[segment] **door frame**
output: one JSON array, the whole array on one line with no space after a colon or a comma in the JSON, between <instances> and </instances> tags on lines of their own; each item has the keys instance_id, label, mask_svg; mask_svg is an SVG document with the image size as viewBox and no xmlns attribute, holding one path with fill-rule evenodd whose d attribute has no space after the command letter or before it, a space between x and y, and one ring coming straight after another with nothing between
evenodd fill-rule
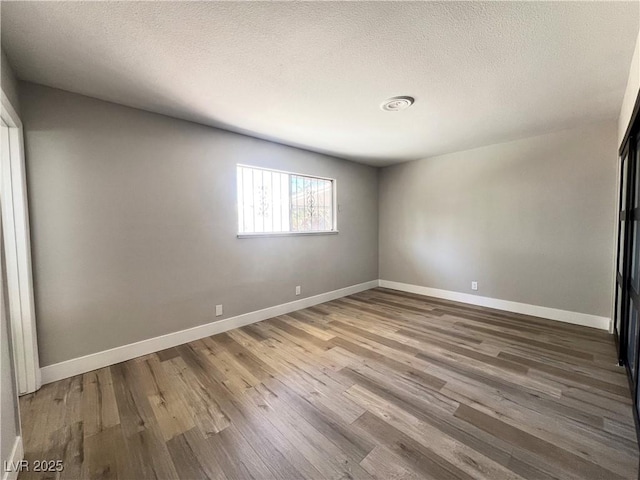
<instances>
[{"instance_id":1,"label":"door frame","mask_svg":"<svg viewBox=\"0 0 640 480\"><path fill-rule=\"evenodd\" d=\"M8 127L8 145L2 145L2 149L9 148L0 157L0 203L2 219L2 232L4 244L7 275L8 309L17 379L18 393L22 395L36 391L41 385L41 378L38 353L33 285L26 177L23 132L23 125L16 111L3 90L1 94L0 120Z\"/></svg>"},{"instance_id":2,"label":"door frame","mask_svg":"<svg viewBox=\"0 0 640 480\"><path fill-rule=\"evenodd\" d=\"M631 201L629 197L629 188L632 172L631 166L632 160L629 156L629 148L620 151L617 164L617 180L616 219L616 231L614 247L614 266L612 300L612 311L610 331L614 336L617 348L618 366L624 366L624 359L626 352L626 343L620 340L626 337L626 324L623 320L627 305L627 291L626 287L627 269L626 262L622 266L622 272L619 271L621 250L627 254L628 250L629 208ZM625 231L622 236L621 225L624 221ZM618 304L619 300L621 304L621 310L618 312ZM621 289L621 299L618 294L618 288ZM618 313L623 317L618 319Z\"/></svg>"}]
</instances>

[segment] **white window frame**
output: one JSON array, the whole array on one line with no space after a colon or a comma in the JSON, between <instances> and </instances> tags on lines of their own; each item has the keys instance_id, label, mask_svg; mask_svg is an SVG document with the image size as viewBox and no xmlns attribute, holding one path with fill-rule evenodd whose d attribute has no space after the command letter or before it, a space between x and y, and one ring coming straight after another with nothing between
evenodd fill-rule
<instances>
[{"instance_id":1,"label":"white window frame","mask_svg":"<svg viewBox=\"0 0 640 480\"><path fill-rule=\"evenodd\" d=\"M246 168L296 176L330 181L332 185L332 229L319 231L297 231L275 232L237 232L237 238L283 237L292 236L334 235L339 233L337 222L338 205L337 200L337 181L335 178L319 176L320 175L305 174L271 168L239 163L236 166L236 181L237 177L238 167L242 167ZM236 224L238 227L239 212L240 206L238 200L238 192L236 191ZM291 205L289 205L289 214L291 214ZM237 190L237 180L236 182L236 188Z\"/></svg>"}]
</instances>

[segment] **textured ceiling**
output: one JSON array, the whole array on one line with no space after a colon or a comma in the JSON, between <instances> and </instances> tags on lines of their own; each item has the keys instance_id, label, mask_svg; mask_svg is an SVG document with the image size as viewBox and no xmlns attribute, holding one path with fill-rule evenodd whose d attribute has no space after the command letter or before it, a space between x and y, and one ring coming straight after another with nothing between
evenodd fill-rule
<instances>
[{"instance_id":1,"label":"textured ceiling","mask_svg":"<svg viewBox=\"0 0 640 480\"><path fill-rule=\"evenodd\" d=\"M266 2L2 2L1 41L19 78L123 104L377 165L381 165L504 141L618 116L640 21L640 2L429 2L272 3ZM384 112L378 107L384 99L398 95L415 96L416 104L404 112Z\"/></svg>"}]
</instances>

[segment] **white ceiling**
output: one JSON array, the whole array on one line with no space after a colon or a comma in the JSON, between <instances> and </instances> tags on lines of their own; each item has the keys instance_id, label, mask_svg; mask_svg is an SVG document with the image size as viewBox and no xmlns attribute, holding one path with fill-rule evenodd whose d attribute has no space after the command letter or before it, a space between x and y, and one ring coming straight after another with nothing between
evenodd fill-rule
<instances>
[{"instance_id":1,"label":"white ceiling","mask_svg":"<svg viewBox=\"0 0 640 480\"><path fill-rule=\"evenodd\" d=\"M640 21L640 2L431 2L272 3L268 2L2 2L2 44L19 78L123 104L377 165L384 165L499 142L618 116ZM384 112L378 107L384 99L398 95L414 95L416 104L404 112Z\"/></svg>"}]
</instances>

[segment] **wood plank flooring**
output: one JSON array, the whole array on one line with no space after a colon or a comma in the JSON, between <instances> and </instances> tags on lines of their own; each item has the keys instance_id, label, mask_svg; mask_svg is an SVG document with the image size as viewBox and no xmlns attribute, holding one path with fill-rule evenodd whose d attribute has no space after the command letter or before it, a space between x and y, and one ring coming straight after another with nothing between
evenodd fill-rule
<instances>
[{"instance_id":1,"label":"wood plank flooring","mask_svg":"<svg viewBox=\"0 0 640 480\"><path fill-rule=\"evenodd\" d=\"M65 470L58 474L21 473L19 478L124 479L519 479L638 479L638 454L627 382L623 369L617 366L613 338L602 331L378 288L44 386L39 392L21 398L26 460L64 460Z\"/></svg>"}]
</instances>

